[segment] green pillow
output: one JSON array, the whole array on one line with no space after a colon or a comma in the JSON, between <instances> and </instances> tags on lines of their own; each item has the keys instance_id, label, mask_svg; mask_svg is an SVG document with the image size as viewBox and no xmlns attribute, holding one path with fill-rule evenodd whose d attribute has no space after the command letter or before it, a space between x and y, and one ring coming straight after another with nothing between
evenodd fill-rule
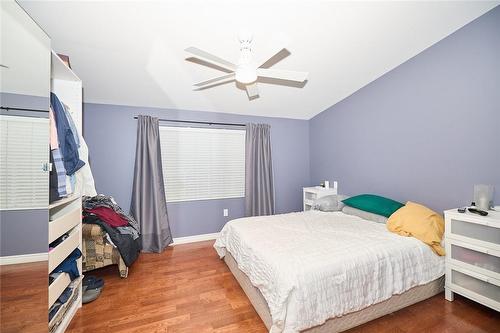
<instances>
[{"instance_id":1,"label":"green pillow","mask_svg":"<svg viewBox=\"0 0 500 333\"><path fill-rule=\"evenodd\" d=\"M400 208L405 205L401 203L388 198L370 194L362 194L355 196L351 197L342 201L345 205L359 209L368 212L388 217Z\"/></svg>"}]
</instances>

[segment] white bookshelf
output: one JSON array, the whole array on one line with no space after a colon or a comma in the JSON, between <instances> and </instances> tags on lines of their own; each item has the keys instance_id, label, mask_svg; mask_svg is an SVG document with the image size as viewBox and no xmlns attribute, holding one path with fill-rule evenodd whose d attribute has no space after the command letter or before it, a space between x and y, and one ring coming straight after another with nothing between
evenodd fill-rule
<instances>
[{"instance_id":1,"label":"white bookshelf","mask_svg":"<svg viewBox=\"0 0 500 333\"><path fill-rule=\"evenodd\" d=\"M70 236L55 247L49 254L49 274L71 253L77 248L82 249L81 195L76 192L67 197L52 203L49 206L49 244L66 233ZM52 51L51 60L51 91L57 95L61 102L68 106L76 128L81 134L82 128L82 82L74 72L64 64L54 51ZM68 286L73 286L73 291L71 297L65 304L61 306L56 314L49 323L49 333L61 333L65 331L77 311L82 305L82 257L76 261L81 276L71 282L68 273L61 273L49 286L49 309Z\"/></svg>"}]
</instances>

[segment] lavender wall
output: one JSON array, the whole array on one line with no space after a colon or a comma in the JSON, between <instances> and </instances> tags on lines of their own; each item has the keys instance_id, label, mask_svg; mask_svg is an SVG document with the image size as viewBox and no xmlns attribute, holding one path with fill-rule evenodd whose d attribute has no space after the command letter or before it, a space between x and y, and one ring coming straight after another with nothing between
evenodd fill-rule
<instances>
[{"instance_id":1,"label":"lavender wall","mask_svg":"<svg viewBox=\"0 0 500 333\"><path fill-rule=\"evenodd\" d=\"M48 113L50 100L49 97L37 96L20 94L8 93L0 92L0 105L3 107L15 109L16 108L28 109L41 110L46 110Z\"/></svg>"},{"instance_id":2,"label":"lavender wall","mask_svg":"<svg viewBox=\"0 0 500 333\"><path fill-rule=\"evenodd\" d=\"M153 115L162 118L174 119L245 123L246 122L267 123L271 125L273 157L275 174L276 208L278 213L302 210L302 187L309 185L309 121L275 118L244 116L219 113L161 109L85 103L84 108L84 133L90 152L90 162L94 175L98 192L113 196L127 212L130 206L136 139L136 121L133 117L139 114ZM244 215L244 199L227 199L225 200L209 200L167 204L173 237L179 237L218 232L227 221ZM229 207L229 217L223 217L222 210Z\"/></svg>"},{"instance_id":3,"label":"lavender wall","mask_svg":"<svg viewBox=\"0 0 500 333\"><path fill-rule=\"evenodd\" d=\"M491 11L315 117L310 122L310 149L311 181L316 182L323 179L338 180L341 193L356 194L364 192L377 193L403 201L410 200L422 203L438 211L471 203L474 184L480 183L493 184L496 188L495 203L500 205L500 6Z\"/></svg>"},{"instance_id":4,"label":"lavender wall","mask_svg":"<svg viewBox=\"0 0 500 333\"><path fill-rule=\"evenodd\" d=\"M27 209L25 210L6 210L0 211L0 257L5 256L10 256L40 253L46 253L48 250L48 209Z\"/></svg>"}]
</instances>

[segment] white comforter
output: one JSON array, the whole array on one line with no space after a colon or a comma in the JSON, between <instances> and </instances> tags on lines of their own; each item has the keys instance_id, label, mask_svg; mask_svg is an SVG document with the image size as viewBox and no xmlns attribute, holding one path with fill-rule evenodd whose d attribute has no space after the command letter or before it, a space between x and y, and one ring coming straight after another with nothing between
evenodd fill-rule
<instances>
[{"instance_id":1,"label":"white comforter","mask_svg":"<svg viewBox=\"0 0 500 333\"><path fill-rule=\"evenodd\" d=\"M401 293L415 286L428 283L444 274L444 258L437 256L427 245L416 239L397 235L387 231L385 224L375 223L339 212L331 213L311 211L261 217L243 218L228 222L222 230L214 246L221 258L229 251L242 271L248 276L252 284L258 288L268 303L273 323L271 332L295 332L324 323L327 319L362 309Z\"/></svg>"}]
</instances>

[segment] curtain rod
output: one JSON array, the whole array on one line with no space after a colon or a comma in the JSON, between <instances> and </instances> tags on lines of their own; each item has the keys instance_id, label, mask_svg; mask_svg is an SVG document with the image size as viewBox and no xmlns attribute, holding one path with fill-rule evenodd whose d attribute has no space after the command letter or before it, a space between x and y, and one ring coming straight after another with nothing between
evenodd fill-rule
<instances>
[{"instance_id":1,"label":"curtain rod","mask_svg":"<svg viewBox=\"0 0 500 333\"><path fill-rule=\"evenodd\" d=\"M159 121L173 122L178 123L186 123L197 124L214 125L233 126L246 126L245 124L235 123L229 123L215 122L195 121L180 120L168 119L163 119L159 118ZM134 119L138 119L138 116L135 116Z\"/></svg>"},{"instance_id":2,"label":"curtain rod","mask_svg":"<svg viewBox=\"0 0 500 333\"><path fill-rule=\"evenodd\" d=\"M10 111L8 110L22 111L37 112L41 112L48 113L49 111L50 110L32 109L26 108L8 107L1 106L0 109L3 110Z\"/></svg>"}]
</instances>

